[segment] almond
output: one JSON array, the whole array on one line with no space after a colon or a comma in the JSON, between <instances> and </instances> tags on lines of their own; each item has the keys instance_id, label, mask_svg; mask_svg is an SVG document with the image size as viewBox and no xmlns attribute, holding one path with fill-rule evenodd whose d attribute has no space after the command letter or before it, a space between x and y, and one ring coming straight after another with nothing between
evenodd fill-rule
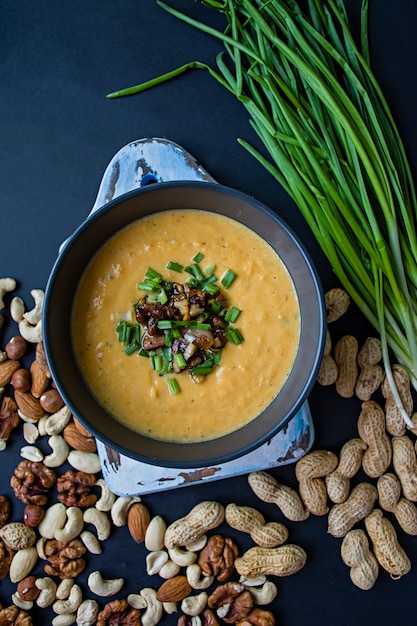
<instances>
[{"instance_id":1,"label":"almond","mask_svg":"<svg viewBox=\"0 0 417 626\"><path fill-rule=\"evenodd\" d=\"M185 575L177 575L165 581L160 587L157 592L156 598L161 602L179 602L192 593L192 589Z\"/></svg>"},{"instance_id":2,"label":"almond","mask_svg":"<svg viewBox=\"0 0 417 626\"><path fill-rule=\"evenodd\" d=\"M40 404L39 400L30 393L15 389L14 395L16 403L19 409L24 416L28 418L36 421L40 419L45 413Z\"/></svg>"},{"instance_id":3,"label":"almond","mask_svg":"<svg viewBox=\"0 0 417 626\"><path fill-rule=\"evenodd\" d=\"M13 374L16 370L20 368L19 362L15 360L11 360L7 359L7 360L0 362L0 387L2 387L9 383L11 379Z\"/></svg>"},{"instance_id":4,"label":"almond","mask_svg":"<svg viewBox=\"0 0 417 626\"><path fill-rule=\"evenodd\" d=\"M73 417L73 422L75 426L80 433L86 437L90 437L92 436L91 434L85 427L77 418Z\"/></svg>"},{"instance_id":5,"label":"almond","mask_svg":"<svg viewBox=\"0 0 417 626\"><path fill-rule=\"evenodd\" d=\"M32 362L30 367L30 371L32 382L31 388L31 392L34 397L39 398L47 389L49 385L49 380L45 372L36 360Z\"/></svg>"},{"instance_id":6,"label":"almond","mask_svg":"<svg viewBox=\"0 0 417 626\"><path fill-rule=\"evenodd\" d=\"M90 435L86 436L80 431L74 423L69 423L64 429L63 434L64 438L70 447L74 449L83 451L88 452L95 452L97 448L94 436Z\"/></svg>"},{"instance_id":7,"label":"almond","mask_svg":"<svg viewBox=\"0 0 417 626\"><path fill-rule=\"evenodd\" d=\"M150 515L148 510L145 505L135 502L129 507L127 515L127 525L132 538L138 543L144 542L146 530L150 522Z\"/></svg>"},{"instance_id":8,"label":"almond","mask_svg":"<svg viewBox=\"0 0 417 626\"><path fill-rule=\"evenodd\" d=\"M36 344L36 353L35 357L36 361L49 379L51 379L51 375L47 362L44 350L44 346L42 341Z\"/></svg>"}]
</instances>

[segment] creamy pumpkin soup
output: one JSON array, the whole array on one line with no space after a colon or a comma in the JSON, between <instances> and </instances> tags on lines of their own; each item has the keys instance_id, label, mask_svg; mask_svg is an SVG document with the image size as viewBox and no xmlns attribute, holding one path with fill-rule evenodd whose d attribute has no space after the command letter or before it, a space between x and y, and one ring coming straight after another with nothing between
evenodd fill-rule
<instances>
[{"instance_id":1,"label":"creamy pumpkin soup","mask_svg":"<svg viewBox=\"0 0 417 626\"><path fill-rule=\"evenodd\" d=\"M230 218L206 210L167 210L139 219L115 234L95 255L84 273L77 292L72 314L72 340L78 364L89 387L99 403L115 418L131 429L155 439L185 443L214 439L229 433L250 422L271 403L287 379L297 353L300 331L300 311L294 286L286 268L272 247L247 227Z\"/></svg>"}]
</instances>

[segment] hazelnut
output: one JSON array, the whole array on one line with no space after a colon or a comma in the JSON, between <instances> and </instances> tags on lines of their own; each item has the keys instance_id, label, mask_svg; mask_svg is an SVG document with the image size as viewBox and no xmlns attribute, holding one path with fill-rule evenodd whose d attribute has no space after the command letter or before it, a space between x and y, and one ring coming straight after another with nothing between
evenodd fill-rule
<instances>
[{"instance_id":1,"label":"hazelnut","mask_svg":"<svg viewBox=\"0 0 417 626\"><path fill-rule=\"evenodd\" d=\"M26 526L33 528L39 525L45 515L45 511L40 505L34 504L28 504L24 510L23 520Z\"/></svg>"},{"instance_id":2,"label":"hazelnut","mask_svg":"<svg viewBox=\"0 0 417 626\"><path fill-rule=\"evenodd\" d=\"M11 338L5 347L5 351L9 359L14 360L18 360L23 357L26 352L27 346L27 342L22 336L18 335Z\"/></svg>"},{"instance_id":3,"label":"hazelnut","mask_svg":"<svg viewBox=\"0 0 417 626\"><path fill-rule=\"evenodd\" d=\"M36 576L30 575L18 582L17 589L18 595L21 600L30 602L31 601L35 601L41 593L41 589L36 586Z\"/></svg>"},{"instance_id":4,"label":"hazelnut","mask_svg":"<svg viewBox=\"0 0 417 626\"><path fill-rule=\"evenodd\" d=\"M29 391L31 386L30 377L29 371L23 368L20 368L14 372L11 379L11 385L15 388L13 389L18 389L24 392Z\"/></svg>"},{"instance_id":5,"label":"hazelnut","mask_svg":"<svg viewBox=\"0 0 417 626\"><path fill-rule=\"evenodd\" d=\"M54 413L61 409L64 405L64 402L62 398L57 389L50 389L41 395L39 399L42 409L48 413Z\"/></svg>"}]
</instances>

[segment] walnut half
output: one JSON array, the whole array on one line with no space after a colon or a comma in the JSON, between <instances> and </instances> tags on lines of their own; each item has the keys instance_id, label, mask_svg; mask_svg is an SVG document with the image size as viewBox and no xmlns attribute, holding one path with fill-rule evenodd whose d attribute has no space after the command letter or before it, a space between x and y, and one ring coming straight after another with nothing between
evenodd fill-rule
<instances>
[{"instance_id":1,"label":"walnut half","mask_svg":"<svg viewBox=\"0 0 417 626\"><path fill-rule=\"evenodd\" d=\"M200 553L198 563L203 574L207 576L215 576L219 582L226 582L231 578L234 568L234 563L239 554L239 550L236 543L230 538L224 538L221 534L216 534L209 538L205 546Z\"/></svg>"},{"instance_id":2,"label":"walnut half","mask_svg":"<svg viewBox=\"0 0 417 626\"><path fill-rule=\"evenodd\" d=\"M253 609L254 600L252 594L241 584L234 582L229 582L222 585L218 586L208 598L208 606L215 611L218 617L226 623L231 624L244 621Z\"/></svg>"},{"instance_id":3,"label":"walnut half","mask_svg":"<svg viewBox=\"0 0 417 626\"><path fill-rule=\"evenodd\" d=\"M37 504L41 506L46 504L49 491L56 484L56 473L41 462L35 462L24 459L15 469L10 484L14 491L16 497L26 504Z\"/></svg>"},{"instance_id":4,"label":"walnut half","mask_svg":"<svg viewBox=\"0 0 417 626\"><path fill-rule=\"evenodd\" d=\"M140 610L130 607L126 599L121 600L115 600L107 603L101 612L97 615L97 626L141 626Z\"/></svg>"}]
</instances>

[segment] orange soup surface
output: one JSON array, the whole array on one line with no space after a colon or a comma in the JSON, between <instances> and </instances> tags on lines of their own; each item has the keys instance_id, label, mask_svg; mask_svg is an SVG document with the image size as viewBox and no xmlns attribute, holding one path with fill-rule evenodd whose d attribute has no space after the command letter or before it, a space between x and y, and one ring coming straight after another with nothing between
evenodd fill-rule
<instances>
[{"instance_id":1,"label":"orange soup surface","mask_svg":"<svg viewBox=\"0 0 417 626\"><path fill-rule=\"evenodd\" d=\"M300 337L300 312L294 285L283 262L269 244L247 227L232 219L209 211L177 209L158 213L139 219L118 232L100 248L84 272L75 299L72 315L72 340L78 364L87 384L99 403L116 419L135 431L158 440L185 443L214 439L234 431L251 421L271 403L284 384L294 363ZM127 357L116 333L117 320L132 309L143 293L139 293L137 286L149 267L158 271L169 281L179 281L179 273L166 269L167 262L174 261L186 267L197 252L205 256L200 264L202 268L215 264L219 287L221 277L230 268L238 275L229 289L223 290L229 305L243 310L236 323L244 339L238 346L228 342L222 351L220 364L200 383L195 383L186 371L161 376L151 368L149 359L135 353ZM173 396L167 385L167 376L176 376L181 391Z\"/></svg>"}]
</instances>

